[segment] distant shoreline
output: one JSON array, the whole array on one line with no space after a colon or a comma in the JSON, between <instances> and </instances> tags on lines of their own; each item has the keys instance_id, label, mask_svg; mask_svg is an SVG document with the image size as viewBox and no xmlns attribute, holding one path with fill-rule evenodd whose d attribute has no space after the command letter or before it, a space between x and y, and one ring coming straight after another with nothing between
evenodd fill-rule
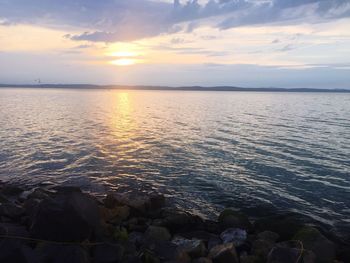
<instances>
[{"instance_id":1,"label":"distant shoreline","mask_svg":"<svg viewBox=\"0 0 350 263\"><path fill-rule=\"evenodd\" d=\"M211 87L193 86L174 87L164 86L141 86L119 85L101 85L79 84L51 84L29 85L14 85L0 84L0 88L37 88L60 89L102 89L125 90L152 90L175 91L229 91L252 92L311 92L334 93L350 93L350 89L323 89L301 88L248 88L229 86L215 86Z\"/></svg>"}]
</instances>

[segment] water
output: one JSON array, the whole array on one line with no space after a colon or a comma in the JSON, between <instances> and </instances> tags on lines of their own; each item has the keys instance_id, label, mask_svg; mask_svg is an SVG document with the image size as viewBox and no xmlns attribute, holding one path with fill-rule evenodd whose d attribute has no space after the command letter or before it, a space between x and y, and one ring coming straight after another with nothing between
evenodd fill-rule
<instances>
[{"instance_id":1,"label":"water","mask_svg":"<svg viewBox=\"0 0 350 263\"><path fill-rule=\"evenodd\" d=\"M92 192L103 192L110 188L124 190L128 189L144 191L155 190L165 193L178 205L199 213L214 214L225 205L239 207L251 214L265 212L272 208L294 211L311 217L336 229L343 229L350 224L350 94L320 93L197 92L165 91L67 90L22 89L0 89L0 179L30 185L48 182L78 185Z\"/></svg>"}]
</instances>

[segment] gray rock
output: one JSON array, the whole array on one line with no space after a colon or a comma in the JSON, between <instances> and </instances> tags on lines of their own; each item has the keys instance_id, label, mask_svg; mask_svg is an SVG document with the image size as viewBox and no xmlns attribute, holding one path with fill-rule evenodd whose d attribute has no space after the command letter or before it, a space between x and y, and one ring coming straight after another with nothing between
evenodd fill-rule
<instances>
[{"instance_id":1,"label":"gray rock","mask_svg":"<svg viewBox=\"0 0 350 263\"><path fill-rule=\"evenodd\" d=\"M258 239L259 240L255 240L252 245L252 254L257 257L261 259L262 261L266 261L267 257L271 250L274 246L274 243L271 242L266 240Z\"/></svg>"},{"instance_id":2,"label":"gray rock","mask_svg":"<svg viewBox=\"0 0 350 263\"><path fill-rule=\"evenodd\" d=\"M259 233L257 236L258 239L268 241L273 243L277 241L279 237L279 235L278 234L271 231L266 231Z\"/></svg>"},{"instance_id":3,"label":"gray rock","mask_svg":"<svg viewBox=\"0 0 350 263\"><path fill-rule=\"evenodd\" d=\"M236 247L241 245L246 241L247 237L247 233L245 230L236 228L229 228L220 234L220 237L224 244L225 243L233 243Z\"/></svg>"},{"instance_id":4,"label":"gray rock","mask_svg":"<svg viewBox=\"0 0 350 263\"><path fill-rule=\"evenodd\" d=\"M24 214L24 209L21 207L13 203L9 202L10 203L1 203L0 206L0 216L3 216L8 217L12 219L17 219L22 215Z\"/></svg>"},{"instance_id":5,"label":"gray rock","mask_svg":"<svg viewBox=\"0 0 350 263\"><path fill-rule=\"evenodd\" d=\"M191 262L195 263L212 263L212 260L210 258L202 257L197 259L196 259Z\"/></svg>"},{"instance_id":6,"label":"gray rock","mask_svg":"<svg viewBox=\"0 0 350 263\"><path fill-rule=\"evenodd\" d=\"M196 239L185 239L181 237L175 237L172 241L172 243L176 244L180 250L181 250L188 254L191 258L195 258L202 257L206 255L206 248L204 242L200 240Z\"/></svg>"},{"instance_id":7,"label":"gray rock","mask_svg":"<svg viewBox=\"0 0 350 263\"><path fill-rule=\"evenodd\" d=\"M171 235L168 230L164 227L153 226L149 226L145 234L145 238L148 240L153 241L151 240L158 241L167 241L171 239Z\"/></svg>"},{"instance_id":8,"label":"gray rock","mask_svg":"<svg viewBox=\"0 0 350 263\"><path fill-rule=\"evenodd\" d=\"M98 206L95 200L88 195L78 192L72 192L72 193L56 196L52 199L47 199L41 202L37 212L33 219L31 230L31 234L35 237L47 240L60 241L82 241L88 239L95 230L99 227L100 221Z\"/></svg>"},{"instance_id":9,"label":"gray rock","mask_svg":"<svg viewBox=\"0 0 350 263\"><path fill-rule=\"evenodd\" d=\"M213 263L238 263L239 261L234 245L232 243L228 243L226 244L218 245L212 248L209 253L209 258L212 259Z\"/></svg>"},{"instance_id":10,"label":"gray rock","mask_svg":"<svg viewBox=\"0 0 350 263\"><path fill-rule=\"evenodd\" d=\"M228 228L239 228L243 229L248 230L252 229L252 225L249 220L247 216L244 213L227 208L228 209L223 210L219 216L218 220L221 227L224 230Z\"/></svg>"},{"instance_id":11,"label":"gray rock","mask_svg":"<svg viewBox=\"0 0 350 263\"><path fill-rule=\"evenodd\" d=\"M303 263L315 263L315 255L312 251L304 249L299 242L295 241L286 241L288 242L283 242L276 244L270 252L268 256L267 262L270 263L296 263L294 262Z\"/></svg>"}]
</instances>

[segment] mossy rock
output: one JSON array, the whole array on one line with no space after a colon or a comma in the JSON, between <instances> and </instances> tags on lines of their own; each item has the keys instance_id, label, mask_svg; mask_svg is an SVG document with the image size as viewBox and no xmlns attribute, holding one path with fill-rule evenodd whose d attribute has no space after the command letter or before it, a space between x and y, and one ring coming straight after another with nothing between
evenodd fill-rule
<instances>
[{"instance_id":1,"label":"mossy rock","mask_svg":"<svg viewBox=\"0 0 350 263\"><path fill-rule=\"evenodd\" d=\"M223 230L229 228L240 228L248 230L252 230L252 225L250 221L249 220L248 216L243 213L242 212L233 210L233 209L228 208L224 210L223 210L219 216L218 220L220 225Z\"/></svg>"},{"instance_id":2,"label":"mossy rock","mask_svg":"<svg viewBox=\"0 0 350 263\"><path fill-rule=\"evenodd\" d=\"M310 250L314 252L316 256L316 262L322 263L331 262L335 259L335 247L334 243L321 234L320 231L313 227L305 226L298 231L294 236L293 239L302 242L304 248Z\"/></svg>"}]
</instances>

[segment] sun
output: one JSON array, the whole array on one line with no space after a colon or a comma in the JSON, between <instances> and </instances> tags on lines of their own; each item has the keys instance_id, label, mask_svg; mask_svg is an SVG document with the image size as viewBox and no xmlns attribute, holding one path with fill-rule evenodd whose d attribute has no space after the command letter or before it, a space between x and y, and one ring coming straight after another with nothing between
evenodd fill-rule
<instances>
[{"instance_id":1,"label":"sun","mask_svg":"<svg viewBox=\"0 0 350 263\"><path fill-rule=\"evenodd\" d=\"M141 63L143 62L142 55L139 49L138 51L134 46L124 44L124 45L119 44L119 45L114 46L105 54L109 57L111 57L111 59L109 63L116 66L129 66Z\"/></svg>"},{"instance_id":2,"label":"sun","mask_svg":"<svg viewBox=\"0 0 350 263\"><path fill-rule=\"evenodd\" d=\"M113 65L120 66L127 66L134 65L140 62L136 59L128 58L120 58L115 60L113 60L109 62Z\"/></svg>"}]
</instances>

